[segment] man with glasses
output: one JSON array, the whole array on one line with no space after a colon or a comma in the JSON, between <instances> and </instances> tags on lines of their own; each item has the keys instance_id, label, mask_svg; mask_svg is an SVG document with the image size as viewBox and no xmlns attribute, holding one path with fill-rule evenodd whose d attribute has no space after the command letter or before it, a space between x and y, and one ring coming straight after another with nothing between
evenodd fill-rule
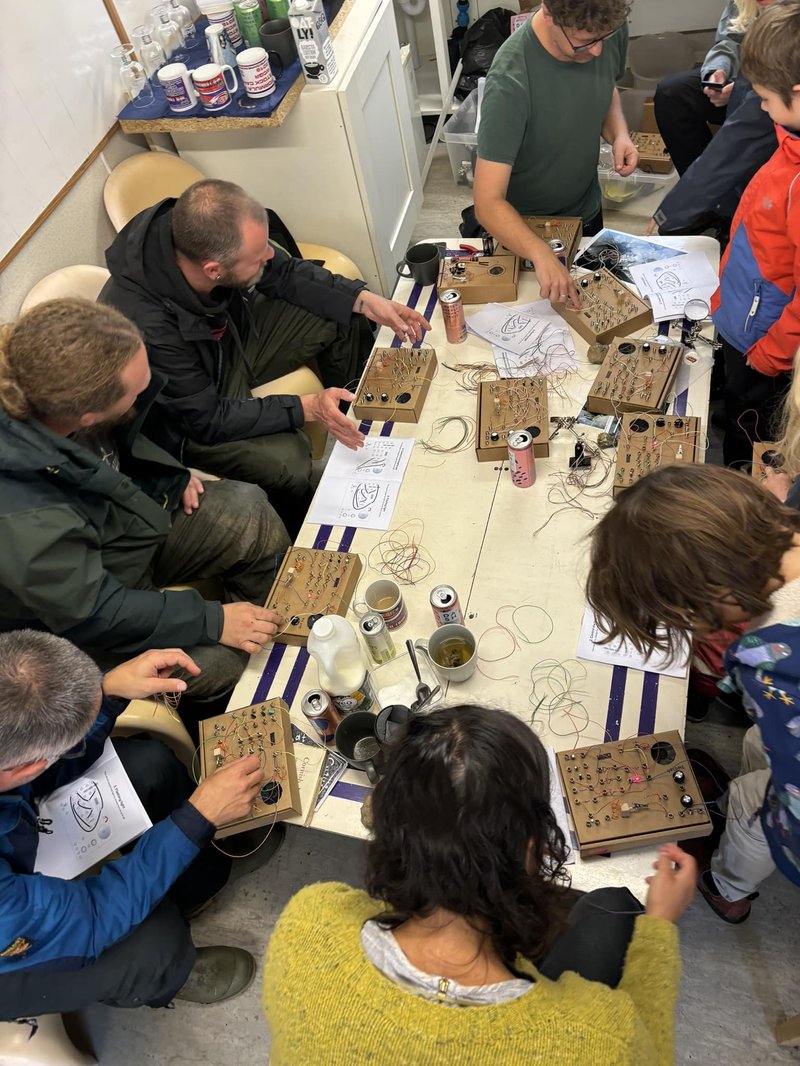
<instances>
[{"instance_id":1,"label":"man with glasses","mask_svg":"<svg viewBox=\"0 0 800 1066\"><path fill-rule=\"evenodd\" d=\"M599 135L612 146L616 172L623 176L633 172L639 156L631 141L616 84L626 71L629 0L548 0L500 47L488 75L481 111L474 189L476 221L503 245L533 263L543 298L579 304L579 295L569 274L545 242L532 234L520 216L581 216L584 235L592 235L602 228L601 193L597 175Z\"/></svg>"},{"instance_id":2,"label":"man with glasses","mask_svg":"<svg viewBox=\"0 0 800 1066\"><path fill-rule=\"evenodd\" d=\"M187 683L170 675L178 668L193 676L200 671L188 654L176 649L148 651L102 675L89 657L65 639L30 629L0 635L0 947L0 1022L77 1010L96 1002L123 1007L167 1005L174 998L200 1003L220 1002L242 991L251 982L257 966L251 954L239 948L218 946L195 949L187 920L227 883L231 860L210 845L216 827L248 815L265 778L255 755L222 766L196 787L171 751L155 738L143 733L113 740L116 751L153 824L122 857L108 862L94 875L73 881L34 873L40 835L50 831L39 815L39 799L55 789L85 777L102 752L116 720L130 699L184 691ZM279 825L248 863L250 869L271 857L284 834ZM99 801L90 779L81 790L82 813L89 819Z\"/></svg>"}]
</instances>

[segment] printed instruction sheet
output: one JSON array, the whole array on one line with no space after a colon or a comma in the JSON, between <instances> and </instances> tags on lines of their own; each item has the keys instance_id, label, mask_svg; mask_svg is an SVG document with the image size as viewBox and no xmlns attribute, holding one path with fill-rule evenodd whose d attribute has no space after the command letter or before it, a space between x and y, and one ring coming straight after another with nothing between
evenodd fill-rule
<instances>
[{"instance_id":1,"label":"printed instruction sheet","mask_svg":"<svg viewBox=\"0 0 800 1066\"><path fill-rule=\"evenodd\" d=\"M541 301L518 307L507 307L501 304L491 303L467 319L468 330L492 344L499 373L503 377L528 377L543 376L556 372L576 369L578 364L572 335L566 323L552 308L548 300Z\"/></svg>"},{"instance_id":2,"label":"printed instruction sheet","mask_svg":"<svg viewBox=\"0 0 800 1066\"><path fill-rule=\"evenodd\" d=\"M35 872L68 880L73 879L150 828L152 824L111 742L107 739L101 756L83 776L57 789L39 802L39 818L50 821L50 832L39 835Z\"/></svg>"},{"instance_id":3,"label":"printed instruction sheet","mask_svg":"<svg viewBox=\"0 0 800 1066\"><path fill-rule=\"evenodd\" d=\"M587 605L583 616L576 654L581 659L623 666L648 672L654 672L677 678L686 678L689 664L689 645L685 641L674 661L668 663L663 653L646 658L627 642L618 641L607 644L599 644L604 635L590 606Z\"/></svg>"},{"instance_id":4,"label":"printed instruction sheet","mask_svg":"<svg viewBox=\"0 0 800 1066\"><path fill-rule=\"evenodd\" d=\"M321 524L344 525L375 529L388 529L414 445L414 439L367 436L363 447L354 451L337 442L321 479L309 516L310 521Z\"/></svg>"},{"instance_id":5,"label":"printed instruction sheet","mask_svg":"<svg viewBox=\"0 0 800 1066\"><path fill-rule=\"evenodd\" d=\"M711 299L719 284L718 276L703 253L691 252L643 265L631 265L629 269L634 281L642 296L650 301L656 321L668 320L683 317L686 306L692 299L700 299L709 304Z\"/></svg>"}]
</instances>

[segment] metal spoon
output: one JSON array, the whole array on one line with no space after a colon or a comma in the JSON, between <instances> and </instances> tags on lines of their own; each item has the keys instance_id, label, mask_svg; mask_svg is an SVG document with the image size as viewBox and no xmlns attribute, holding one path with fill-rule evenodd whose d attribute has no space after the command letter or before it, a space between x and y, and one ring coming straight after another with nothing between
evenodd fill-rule
<instances>
[{"instance_id":1,"label":"metal spoon","mask_svg":"<svg viewBox=\"0 0 800 1066\"><path fill-rule=\"evenodd\" d=\"M411 707L411 711L415 713L423 703L427 702L431 695L431 690L429 686L422 682L421 676L413 642L408 638L406 645L417 679L418 683L416 687L416 699Z\"/></svg>"}]
</instances>

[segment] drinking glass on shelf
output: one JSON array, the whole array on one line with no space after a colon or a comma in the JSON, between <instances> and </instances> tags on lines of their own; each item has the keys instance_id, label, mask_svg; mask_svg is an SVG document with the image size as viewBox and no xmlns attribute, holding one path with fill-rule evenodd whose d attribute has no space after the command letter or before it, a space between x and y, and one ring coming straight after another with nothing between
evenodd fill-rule
<instances>
[{"instance_id":1,"label":"drinking glass on shelf","mask_svg":"<svg viewBox=\"0 0 800 1066\"><path fill-rule=\"evenodd\" d=\"M185 46L184 34L180 27L171 17L168 8L164 5L159 5L151 10L151 14L154 20L154 36L161 45L168 60L179 50Z\"/></svg>"},{"instance_id":2,"label":"drinking glass on shelf","mask_svg":"<svg viewBox=\"0 0 800 1066\"><path fill-rule=\"evenodd\" d=\"M139 62L143 65L148 77L152 78L155 74L166 62L165 52L158 41L153 38L153 26L151 22L137 26L132 30L131 36Z\"/></svg>"},{"instance_id":3,"label":"drinking glass on shelf","mask_svg":"<svg viewBox=\"0 0 800 1066\"><path fill-rule=\"evenodd\" d=\"M184 46L188 49L192 49L197 46L199 40L193 17L189 9L178 0L167 0L166 7L170 16L182 31L184 39Z\"/></svg>"},{"instance_id":4,"label":"drinking glass on shelf","mask_svg":"<svg viewBox=\"0 0 800 1066\"><path fill-rule=\"evenodd\" d=\"M134 59L134 47L129 42L115 47L109 55L120 64L119 71L119 76L126 94L135 107L145 107L154 101L154 93L143 65Z\"/></svg>"}]
</instances>

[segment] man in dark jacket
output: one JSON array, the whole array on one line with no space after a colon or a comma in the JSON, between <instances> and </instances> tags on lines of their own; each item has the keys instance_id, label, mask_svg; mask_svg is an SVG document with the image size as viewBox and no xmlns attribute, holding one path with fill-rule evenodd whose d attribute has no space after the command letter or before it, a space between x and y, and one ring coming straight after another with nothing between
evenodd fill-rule
<instances>
[{"instance_id":1,"label":"man in dark jacket","mask_svg":"<svg viewBox=\"0 0 800 1066\"><path fill-rule=\"evenodd\" d=\"M138 214L120 233L106 254L111 277L100 297L134 321L142 331L152 367L168 379L145 426L148 436L191 465L217 475L255 483L264 489L292 535L298 530L310 502L311 446L301 430L305 422L318 421L349 448L360 447L364 437L340 411L340 404L355 398L344 387L357 383L374 338L367 319L390 326L399 337L416 340L429 325L417 311L368 291L363 281L350 281L271 245L265 209L233 183L206 179L190 187L178 200L168 199ZM315 359L326 391L315 395L252 397L252 390Z\"/></svg>"},{"instance_id":2,"label":"man in dark jacket","mask_svg":"<svg viewBox=\"0 0 800 1066\"><path fill-rule=\"evenodd\" d=\"M84 777L103 752L114 723L130 699L183 690L184 682L169 676L175 667L196 674L193 660L177 649L149 651L103 676L92 661L69 642L49 634L26 630L0 636L0 895L0 1020L9 1020L80 1009L98 1001L118 1006L166 1006L174 997L205 1003L222 1001L244 989L255 973L255 959L242 949L220 946L196 949L185 917L222 888L230 875L230 860L209 845L215 828L248 814L265 778L257 757L240 758L216 771L196 787L170 750L147 733L113 740L114 749L153 823L125 856L106 863L95 876L73 880L35 873L40 834L51 832L39 816L39 800L56 789ZM268 845L262 849L265 859L276 850ZM101 795L106 787L98 773Z\"/></svg>"},{"instance_id":3,"label":"man in dark jacket","mask_svg":"<svg viewBox=\"0 0 800 1066\"><path fill-rule=\"evenodd\" d=\"M188 683L195 714L202 711L197 702L219 699L235 686L248 656L273 637L282 620L262 607L272 581L276 555L289 546L287 533L260 488L233 481L201 483L173 458L142 435L141 426L164 382L151 373L139 330L114 309L80 300L57 300L42 304L21 317L0 341L0 630L46 628L73 641L106 666L151 647L178 646L189 649L203 672ZM206 602L196 590L162 591L165 586L211 577L221 578L227 602Z\"/></svg>"}]
</instances>

